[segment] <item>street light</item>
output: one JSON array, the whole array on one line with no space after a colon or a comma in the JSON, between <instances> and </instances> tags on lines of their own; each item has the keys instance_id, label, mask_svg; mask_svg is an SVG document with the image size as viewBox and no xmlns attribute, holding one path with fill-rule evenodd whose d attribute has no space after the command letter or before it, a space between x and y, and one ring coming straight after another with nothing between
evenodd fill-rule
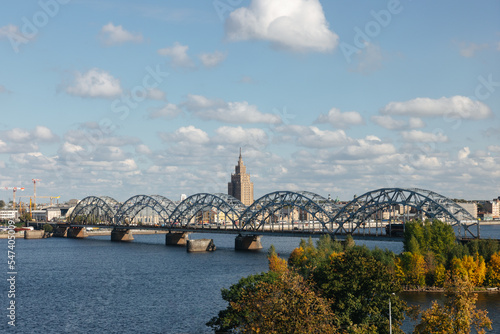
<instances>
[{"instance_id":1,"label":"street light","mask_svg":"<svg viewBox=\"0 0 500 334\"><path fill-rule=\"evenodd\" d=\"M390 332L388 333L392 334L392 323L391 306L391 297L389 297L389 318ZM395 295L395 293L390 294L393 295Z\"/></svg>"}]
</instances>

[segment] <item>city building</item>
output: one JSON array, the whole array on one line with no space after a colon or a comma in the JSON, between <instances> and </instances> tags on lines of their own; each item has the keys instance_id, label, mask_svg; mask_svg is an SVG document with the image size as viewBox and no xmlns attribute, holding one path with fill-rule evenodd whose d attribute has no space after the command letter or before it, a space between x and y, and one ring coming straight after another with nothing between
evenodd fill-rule
<instances>
[{"instance_id":1,"label":"city building","mask_svg":"<svg viewBox=\"0 0 500 334\"><path fill-rule=\"evenodd\" d=\"M0 210L0 220L17 220L19 217L18 211L16 210Z\"/></svg>"},{"instance_id":2,"label":"city building","mask_svg":"<svg viewBox=\"0 0 500 334\"><path fill-rule=\"evenodd\" d=\"M254 193L253 184L250 180L250 174L246 174L246 167L243 163L241 151L240 147L240 153L238 163L235 167L235 173L231 175L231 182L228 183L228 194L238 199L245 205L250 206L254 201Z\"/></svg>"},{"instance_id":3,"label":"city building","mask_svg":"<svg viewBox=\"0 0 500 334\"><path fill-rule=\"evenodd\" d=\"M484 204L484 209L485 213L490 214L491 214L492 219L499 219L500 217L500 198L495 198L497 199L493 199L491 202L487 201Z\"/></svg>"},{"instance_id":4,"label":"city building","mask_svg":"<svg viewBox=\"0 0 500 334\"><path fill-rule=\"evenodd\" d=\"M473 202L458 202L460 203L456 203L459 205L467 211L476 219L478 218L478 207L477 203Z\"/></svg>"}]
</instances>

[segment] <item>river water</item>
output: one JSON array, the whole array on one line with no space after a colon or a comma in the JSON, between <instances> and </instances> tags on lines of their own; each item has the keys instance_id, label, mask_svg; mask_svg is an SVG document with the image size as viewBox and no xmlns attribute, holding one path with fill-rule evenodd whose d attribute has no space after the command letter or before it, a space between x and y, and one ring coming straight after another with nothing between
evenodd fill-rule
<instances>
[{"instance_id":1,"label":"river water","mask_svg":"<svg viewBox=\"0 0 500 334\"><path fill-rule=\"evenodd\" d=\"M132 243L112 243L109 236L91 237L81 240L61 238L34 240L16 239L16 280L15 284L16 328L9 326L7 317L9 304L7 274L7 239L0 239L1 252L5 257L1 293L1 315L0 332L37 333L212 333L204 324L226 306L220 295L220 289L228 287L243 277L268 270L266 251L272 243L281 256L287 257L299 243L300 238L274 237L262 237L264 249L259 252L235 252L234 247L234 235L210 234L192 234L189 238L213 238L218 250L212 253L187 253L184 247L165 247L165 234L137 235ZM487 309L495 327L500 328L500 294L481 294L477 306ZM440 298L439 294L419 294L403 294L407 302L429 306L431 299ZM402 244L394 242L367 242L366 246L372 248L376 246L398 252L402 251ZM500 237L500 226L486 226L481 231L483 237L489 234L496 238ZM407 324L405 330L411 333L411 324Z\"/></svg>"}]
</instances>

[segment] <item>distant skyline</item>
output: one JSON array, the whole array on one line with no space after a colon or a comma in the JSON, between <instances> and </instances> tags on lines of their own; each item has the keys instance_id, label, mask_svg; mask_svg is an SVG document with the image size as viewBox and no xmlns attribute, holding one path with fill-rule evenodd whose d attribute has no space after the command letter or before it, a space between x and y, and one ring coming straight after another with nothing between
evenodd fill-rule
<instances>
[{"instance_id":1,"label":"distant skyline","mask_svg":"<svg viewBox=\"0 0 500 334\"><path fill-rule=\"evenodd\" d=\"M362 1L356 3L310 0L183 1L77 0L42 0L4 4L0 13L0 187L24 187L23 197L33 193L32 179L39 179L36 195L61 196L61 201L93 195L107 195L122 201L136 194L160 194L175 200L198 192L225 193L241 147L244 160L254 185L255 199L274 190L308 191L345 200L374 189L388 187L419 188L432 190L451 198L490 199L500 196L500 1ZM1 190L0 199L12 199L12 191Z\"/></svg>"}]
</instances>

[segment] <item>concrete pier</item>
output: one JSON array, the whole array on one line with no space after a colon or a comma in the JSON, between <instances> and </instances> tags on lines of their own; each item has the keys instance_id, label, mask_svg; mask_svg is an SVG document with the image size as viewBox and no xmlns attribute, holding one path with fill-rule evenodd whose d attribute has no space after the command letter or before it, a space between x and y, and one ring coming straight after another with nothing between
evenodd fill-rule
<instances>
[{"instance_id":1,"label":"concrete pier","mask_svg":"<svg viewBox=\"0 0 500 334\"><path fill-rule=\"evenodd\" d=\"M82 228L69 228L67 232L67 237L70 238L84 238L89 237L85 228L81 227Z\"/></svg>"},{"instance_id":2,"label":"concrete pier","mask_svg":"<svg viewBox=\"0 0 500 334\"><path fill-rule=\"evenodd\" d=\"M238 235L235 240L235 250L259 250L263 248L261 242L261 235L249 235L241 236L243 235Z\"/></svg>"},{"instance_id":3,"label":"concrete pier","mask_svg":"<svg viewBox=\"0 0 500 334\"><path fill-rule=\"evenodd\" d=\"M187 232L170 232L168 233L167 233L165 238L165 242L167 246L186 246L188 241L189 233Z\"/></svg>"},{"instance_id":4,"label":"concrete pier","mask_svg":"<svg viewBox=\"0 0 500 334\"><path fill-rule=\"evenodd\" d=\"M45 232L44 230L28 230L24 231L24 238L27 239L40 239L44 238Z\"/></svg>"},{"instance_id":5,"label":"concrete pier","mask_svg":"<svg viewBox=\"0 0 500 334\"><path fill-rule=\"evenodd\" d=\"M64 227L58 226L54 229L53 236L54 237L67 237L67 234L69 227Z\"/></svg>"},{"instance_id":6,"label":"concrete pier","mask_svg":"<svg viewBox=\"0 0 500 334\"><path fill-rule=\"evenodd\" d=\"M187 243L187 252L200 252L215 251L216 248L213 242L213 239L199 239L197 240L188 240Z\"/></svg>"},{"instance_id":7,"label":"concrete pier","mask_svg":"<svg viewBox=\"0 0 500 334\"><path fill-rule=\"evenodd\" d=\"M125 229L113 229L111 232L111 241L131 242L132 241L134 240L133 235L131 230Z\"/></svg>"}]
</instances>

